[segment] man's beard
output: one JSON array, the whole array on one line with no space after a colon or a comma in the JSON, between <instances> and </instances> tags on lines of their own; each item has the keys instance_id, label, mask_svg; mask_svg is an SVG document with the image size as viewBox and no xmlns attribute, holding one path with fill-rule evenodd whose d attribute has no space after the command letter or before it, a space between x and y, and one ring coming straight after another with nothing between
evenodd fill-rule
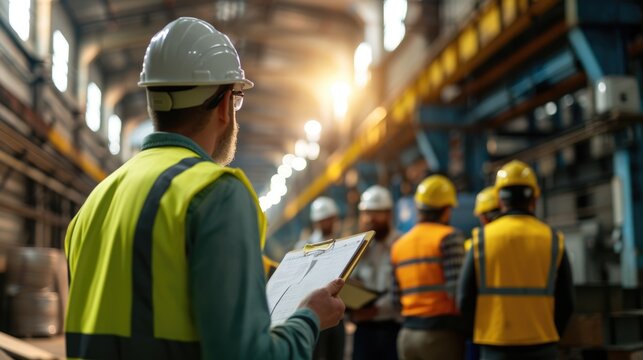
<instances>
[{"instance_id":1,"label":"man's beard","mask_svg":"<svg viewBox=\"0 0 643 360\"><path fill-rule=\"evenodd\" d=\"M367 230L374 230L375 232L375 240L380 241L386 239L389 234L391 230L391 224L389 223L384 223L374 222L372 223L371 223Z\"/></svg>"},{"instance_id":2,"label":"man's beard","mask_svg":"<svg viewBox=\"0 0 643 360\"><path fill-rule=\"evenodd\" d=\"M238 130L238 125L235 118L233 117L229 123L225 132L221 137L220 141L218 142L212 155L214 161L222 166L226 166L230 164L234 158L236 151L237 138Z\"/></svg>"}]
</instances>

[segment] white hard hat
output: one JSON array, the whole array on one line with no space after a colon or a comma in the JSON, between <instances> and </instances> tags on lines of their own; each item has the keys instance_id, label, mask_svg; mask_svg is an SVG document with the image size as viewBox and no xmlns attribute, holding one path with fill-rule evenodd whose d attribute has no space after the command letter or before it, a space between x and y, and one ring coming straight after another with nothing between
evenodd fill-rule
<instances>
[{"instance_id":1,"label":"white hard hat","mask_svg":"<svg viewBox=\"0 0 643 360\"><path fill-rule=\"evenodd\" d=\"M338 215L338 209L334 200L328 197L322 196L313 201L311 205L310 216L311 221L316 222L334 216Z\"/></svg>"},{"instance_id":2,"label":"white hard hat","mask_svg":"<svg viewBox=\"0 0 643 360\"><path fill-rule=\"evenodd\" d=\"M361 199L358 207L360 211L369 210L388 210L392 209L393 205L392 197L388 189L378 185L375 185L370 187L361 195Z\"/></svg>"},{"instance_id":3,"label":"white hard hat","mask_svg":"<svg viewBox=\"0 0 643 360\"><path fill-rule=\"evenodd\" d=\"M201 105L204 101L213 95L219 85L230 84L238 84L240 89L248 89L254 86L252 82L246 79L244 72L241 68L237 52L228 37L214 28L210 23L199 19L188 17L181 17L167 25L153 37L146 51L138 85L142 87L155 87L196 86L196 88L185 91L166 92L148 91L148 103L152 109L163 111L185 108Z\"/></svg>"}]
</instances>

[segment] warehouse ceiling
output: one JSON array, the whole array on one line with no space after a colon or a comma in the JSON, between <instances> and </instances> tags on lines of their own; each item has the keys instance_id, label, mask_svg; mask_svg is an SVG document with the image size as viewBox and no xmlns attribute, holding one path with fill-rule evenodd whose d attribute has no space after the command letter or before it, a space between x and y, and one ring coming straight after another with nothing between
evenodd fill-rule
<instances>
[{"instance_id":1,"label":"warehouse ceiling","mask_svg":"<svg viewBox=\"0 0 643 360\"><path fill-rule=\"evenodd\" d=\"M243 109L237 114L240 127L238 153L232 165L243 168L258 191L262 191L280 163L283 155L293 151L293 143L304 136L303 124L310 119L318 119L323 123L329 111L329 81L336 79L350 79L354 49L363 39L363 23L354 2L339 0L246 0L207 1L196 0L60 0L76 26L79 42L80 59L97 65L102 71L105 81L103 88L107 103L111 103L124 121L123 129L134 129L132 125L147 118L144 92L136 86L145 49L151 37L167 23L180 16L195 16L210 22L218 29L228 34L237 47L246 76L257 86L246 94Z\"/></svg>"}]
</instances>

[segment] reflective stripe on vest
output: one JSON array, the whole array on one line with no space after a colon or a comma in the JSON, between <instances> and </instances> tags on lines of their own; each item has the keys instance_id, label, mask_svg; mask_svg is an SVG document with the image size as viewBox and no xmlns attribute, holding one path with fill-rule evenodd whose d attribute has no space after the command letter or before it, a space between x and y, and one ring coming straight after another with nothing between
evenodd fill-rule
<instances>
[{"instance_id":1,"label":"reflective stripe on vest","mask_svg":"<svg viewBox=\"0 0 643 360\"><path fill-rule=\"evenodd\" d=\"M443 283L441 284L422 286L411 288L402 289L401 292L402 295L415 294L419 293L426 292L447 291L447 286ZM403 261L396 265L398 269L406 266L425 263L429 264L440 263L441 259L440 257L424 257L420 258L408 259Z\"/></svg>"},{"instance_id":2,"label":"reflective stripe on vest","mask_svg":"<svg viewBox=\"0 0 643 360\"><path fill-rule=\"evenodd\" d=\"M555 282L560 239L553 228L550 228L552 238L551 245L551 263L548 275L547 285L545 288L523 287L488 287L486 280L486 273L484 228L480 228L478 235L478 246L477 246L479 261L479 287L478 292L482 295L516 295L553 296L555 288Z\"/></svg>"},{"instance_id":3,"label":"reflective stripe on vest","mask_svg":"<svg viewBox=\"0 0 643 360\"><path fill-rule=\"evenodd\" d=\"M457 313L454 301L448 293L451 289L445 282L442 266L442 260L440 246L443 239L454 232L453 227L432 223L419 223L392 245L391 258L395 276L399 289L400 299L402 306L402 315L407 318L414 317L429 317L453 314Z\"/></svg>"}]
</instances>

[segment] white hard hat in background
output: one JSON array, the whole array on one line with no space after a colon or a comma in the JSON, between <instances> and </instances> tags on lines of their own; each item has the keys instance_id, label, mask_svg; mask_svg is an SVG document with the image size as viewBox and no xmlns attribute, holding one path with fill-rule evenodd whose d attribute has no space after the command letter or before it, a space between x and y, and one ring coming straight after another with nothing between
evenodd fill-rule
<instances>
[{"instance_id":1,"label":"white hard hat in background","mask_svg":"<svg viewBox=\"0 0 643 360\"><path fill-rule=\"evenodd\" d=\"M199 19L188 17L181 17L167 25L151 39L146 51L138 85L142 87L198 86L194 89L169 93L165 92L148 91L148 102L153 109L163 111L198 106L214 94L217 86L225 84L238 84L241 89L250 89L254 84L245 78L244 72L241 68L239 58L236 50L227 36L217 30L209 23ZM212 89L201 88L207 86Z\"/></svg>"},{"instance_id":2,"label":"white hard hat in background","mask_svg":"<svg viewBox=\"0 0 643 360\"><path fill-rule=\"evenodd\" d=\"M358 206L359 210L363 211L368 210L388 210L392 209L393 205L392 197L388 189L378 185L375 185L368 188L361 196L360 202Z\"/></svg>"},{"instance_id":3,"label":"white hard hat in background","mask_svg":"<svg viewBox=\"0 0 643 360\"><path fill-rule=\"evenodd\" d=\"M338 209L333 199L323 196L318 198L311 204L310 217L311 221L315 222L334 216L338 216Z\"/></svg>"}]
</instances>

